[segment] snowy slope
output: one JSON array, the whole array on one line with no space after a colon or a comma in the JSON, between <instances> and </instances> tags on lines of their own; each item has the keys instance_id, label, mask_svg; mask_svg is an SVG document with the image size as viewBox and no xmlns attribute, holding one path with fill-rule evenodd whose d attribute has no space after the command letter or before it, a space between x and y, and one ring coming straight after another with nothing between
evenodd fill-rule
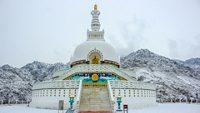
<instances>
[{"instance_id":1,"label":"snowy slope","mask_svg":"<svg viewBox=\"0 0 200 113\"><path fill-rule=\"evenodd\" d=\"M51 77L54 72L65 68L68 67L65 65L60 63L52 64L48 64L35 61L32 63L30 63L21 68L15 68L8 65L4 65L1 67L0 68L0 100L7 100L5 101L11 100L9 101L16 100L30 100L31 96L31 92L32 86L35 82L40 81L42 81Z\"/></svg>"},{"instance_id":2,"label":"snowy slope","mask_svg":"<svg viewBox=\"0 0 200 113\"><path fill-rule=\"evenodd\" d=\"M200 58L193 58L186 60L184 63L184 65L188 66L194 69L196 72L200 73Z\"/></svg>"},{"instance_id":3,"label":"snowy slope","mask_svg":"<svg viewBox=\"0 0 200 113\"><path fill-rule=\"evenodd\" d=\"M0 100L9 100L7 99L13 100L11 99L16 100L21 99L25 100L30 98L30 94L32 86L29 81L31 81L30 74L30 73L24 70L18 69L19 68L14 68L8 65L3 65L5 66L0 67Z\"/></svg>"},{"instance_id":4,"label":"snowy slope","mask_svg":"<svg viewBox=\"0 0 200 113\"><path fill-rule=\"evenodd\" d=\"M30 72L30 73L32 76L32 81L34 82L41 81L51 78L53 73L54 73L59 70L68 68L67 65L65 65L61 63L49 64L36 61L33 62L26 65L19 69L24 70Z\"/></svg>"},{"instance_id":5,"label":"snowy slope","mask_svg":"<svg viewBox=\"0 0 200 113\"><path fill-rule=\"evenodd\" d=\"M169 98L176 98L174 99L183 98L187 99L192 98L197 98L197 96L200 96L200 74L191 67L184 64L184 60L183 63L158 55L146 49L142 49L137 51L136 51L121 59L122 68L124 68L130 71L132 71L132 75L137 77L139 81L142 81L154 83L157 85L157 96L158 100L165 100Z\"/></svg>"}]
</instances>

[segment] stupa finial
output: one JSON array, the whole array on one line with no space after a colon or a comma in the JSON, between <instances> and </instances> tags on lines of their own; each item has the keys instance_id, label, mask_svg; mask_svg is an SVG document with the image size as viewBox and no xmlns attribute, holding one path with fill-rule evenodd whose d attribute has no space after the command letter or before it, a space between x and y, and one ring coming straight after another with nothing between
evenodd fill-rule
<instances>
[{"instance_id":1,"label":"stupa finial","mask_svg":"<svg viewBox=\"0 0 200 113\"><path fill-rule=\"evenodd\" d=\"M91 13L92 17L92 21L91 26L92 31L99 31L100 27L99 17L100 13L100 12L97 8L97 3L96 5L95 3L94 8Z\"/></svg>"},{"instance_id":2,"label":"stupa finial","mask_svg":"<svg viewBox=\"0 0 200 113\"><path fill-rule=\"evenodd\" d=\"M97 4L94 5L94 10L97 10Z\"/></svg>"},{"instance_id":3,"label":"stupa finial","mask_svg":"<svg viewBox=\"0 0 200 113\"><path fill-rule=\"evenodd\" d=\"M91 26L91 32L89 29L87 32L88 39L86 40L100 40L104 41L104 31L102 31L104 30L100 31L100 27L101 25L99 21L99 18L100 12L97 7L97 4L94 4L91 12L92 17Z\"/></svg>"}]
</instances>

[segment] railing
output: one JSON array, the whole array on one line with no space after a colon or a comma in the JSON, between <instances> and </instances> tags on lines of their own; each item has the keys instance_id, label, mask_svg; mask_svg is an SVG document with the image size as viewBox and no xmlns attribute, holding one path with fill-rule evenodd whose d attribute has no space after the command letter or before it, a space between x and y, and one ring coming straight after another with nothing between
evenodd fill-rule
<instances>
[{"instance_id":1,"label":"railing","mask_svg":"<svg viewBox=\"0 0 200 113\"><path fill-rule=\"evenodd\" d=\"M52 88L78 88L79 86L79 82L81 81L75 80L69 80L71 81L64 80L66 81L62 80L57 80L53 81L45 81L37 83L33 86L33 90L39 89L43 89L47 88L45 89Z\"/></svg>"},{"instance_id":2,"label":"railing","mask_svg":"<svg viewBox=\"0 0 200 113\"><path fill-rule=\"evenodd\" d=\"M79 84L79 88L78 92L79 90L77 97L77 98L76 102L77 100L76 109L75 111L78 112L80 106L80 102L82 90L82 79Z\"/></svg>"},{"instance_id":3,"label":"railing","mask_svg":"<svg viewBox=\"0 0 200 113\"><path fill-rule=\"evenodd\" d=\"M132 75L130 75L128 74L120 68L121 69L116 69L119 71L121 72L119 73L123 73L124 76L130 79L131 79L135 78L133 79L137 79ZM132 77L132 78L131 78L131 77Z\"/></svg>"},{"instance_id":4,"label":"railing","mask_svg":"<svg viewBox=\"0 0 200 113\"><path fill-rule=\"evenodd\" d=\"M111 87L109 79L107 83L108 85L107 86L109 94L110 102L112 109L112 113L114 113L114 102L115 104L113 94Z\"/></svg>"},{"instance_id":5,"label":"railing","mask_svg":"<svg viewBox=\"0 0 200 113\"><path fill-rule=\"evenodd\" d=\"M117 89L130 88L141 89L156 90L156 85L154 84L147 83L135 81L115 81L111 80L109 81L111 85L112 90L113 89Z\"/></svg>"},{"instance_id":6,"label":"railing","mask_svg":"<svg viewBox=\"0 0 200 113\"><path fill-rule=\"evenodd\" d=\"M135 80L135 79L123 71L122 72L121 68L118 68L115 66L104 64L98 65L100 64L89 64L91 65L81 64L83 65L78 65L73 67L73 68L68 69L70 70L63 71L58 74L57 74L53 76L57 76L62 75L56 79L61 80L62 80L67 77L75 73L81 73L96 72L112 73L114 73L125 78L126 79L131 80Z\"/></svg>"},{"instance_id":7,"label":"railing","mask_svg":"<svg viewBox=\"0 0 200 113\"><path fill-rule=\"evenodd\" d=\"M166 99L157 99L156 101L159 103L200 103L200 99L193 99L179 98L170 98Z\"/></svg>"}]
</instances>

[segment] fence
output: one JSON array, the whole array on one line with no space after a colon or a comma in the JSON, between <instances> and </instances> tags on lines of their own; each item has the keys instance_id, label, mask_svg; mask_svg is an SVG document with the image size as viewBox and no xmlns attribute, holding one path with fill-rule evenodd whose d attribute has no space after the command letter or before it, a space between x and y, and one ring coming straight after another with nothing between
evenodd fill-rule
<instances>
[{"instance_id":1,"label":"fence","mask_svg":"<svg viewBox=\"0 0 200 113\"><path fill-rule=\"evenodd\" d=\"M200 99L176 99L172 98L172 99L158 100L156 101L159 103L200 103Z\"/></svg>"},{"instance_id":2,"label":"fence","mask_svg":"<svg viewBox=\"0 0 200 113\"><path fill-rule=\"evenodd\" d=\"M11 101L5 100L0 100L0 105L7 104L28 104L29 106L30 101L16 100Z\"/></svg>"}]
</instances>

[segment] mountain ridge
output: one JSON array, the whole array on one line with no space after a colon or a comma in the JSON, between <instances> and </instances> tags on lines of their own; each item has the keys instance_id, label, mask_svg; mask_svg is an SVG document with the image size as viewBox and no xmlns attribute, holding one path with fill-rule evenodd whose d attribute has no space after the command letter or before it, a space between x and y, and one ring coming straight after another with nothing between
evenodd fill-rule
<instances>
[{"instance_id":1,"label":"mountain ridge","mask_svg":"<svg viewBox=\"0 0 200 113\"><path fill-rule=\"evenodd\" d=\"M181 98L188 99L192 98L196 99L199 98L200 84L200 74L197 70L193 69L193 65L188 65L183 61L181 62L167 58L168 57L161 56L150 51L146 49L142 49L132 53L123 58L121 58L121 67L133 72L137 77L139 81L149 82L153 83L157 85L157 99L161 101L164 101L170 98Z\"/></svg>"},{"instance_id":2,"label":"mountain ridge","mask_svg":"<svg viewBox=\"0 0 200 113\"><path fill-rule=\"evenodd\" d=\"M200 65L200 58L192 58L185 61L174 60L163 56L161 56L152 52L147 49L140 49L139 51L133 52L126 56L121 58L121 68L132 72L134 77L136 77L138 81L148 82L153 83L157 85L157 100L163 101L169 98L186 98L184 99L192 98L196 99L199 98L200 88L200 73L199 69ZM21 100L31 100L31 94L32 86L34 83L50 79L52 77L53 73L59 70L65 69L69 69L69 64L58 63L52 64L35 61L31 62L33 63L29 63L24 66L20 68L13 67L8 65L4 65L0 67L0 96L1 94L0 100L10 100L14 99Z\"/></svg>"},{"instance_id":3,"label":"mountain ridge","mask_svg":"<svg viewBox=\"0 0 200 113\"><path fill-rule=\"evenodd\" d=\"M0 67L0 100L12 101L13 100L29 100L31 99L31 95L32 87L34 83L49 79L52 75L55 72L61 69L65 69L66 65L61 63L50 64L36 61L34 61L34 62L26 64L26 65L20 68L12 67L11 66L7 64Z\"/></svg>"}]
</instances>

